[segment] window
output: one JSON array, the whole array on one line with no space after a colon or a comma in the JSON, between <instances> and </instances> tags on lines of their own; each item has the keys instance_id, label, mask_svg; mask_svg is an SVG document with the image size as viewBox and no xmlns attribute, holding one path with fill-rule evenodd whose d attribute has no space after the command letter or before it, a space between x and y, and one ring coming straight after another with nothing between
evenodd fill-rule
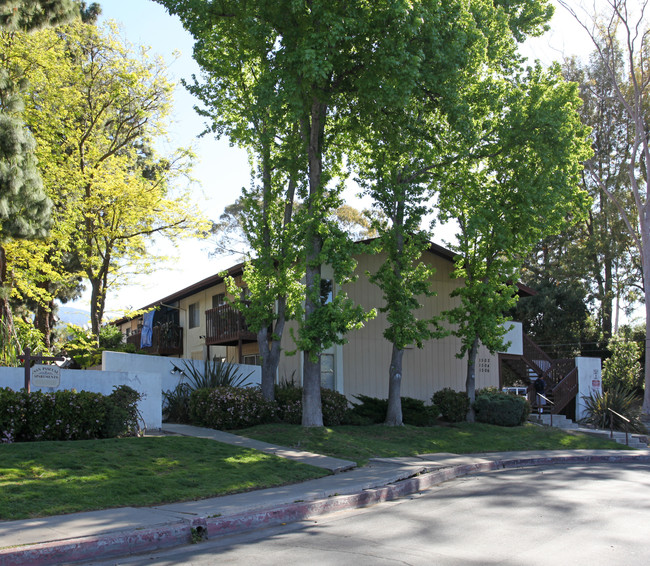
<instances>
[{"instance_id":1,"label":"window","mask_svg":"<svg viewBox=\"0 0 650 566\"><path fill-rule=\"evenodd\" d=\"M200 321L199 302L189 304L188 315L189 318L188 325L189 328L195 328L200 326Z\"/></svg>"},{"instance_id":2,"label":"window","mask_svg":"<svg viewBox=\"0 0 650 566\"><path fill-rule=\"evenodd\" d=\"M334 354L321 354L321 362L320 366L321 378L321 387L333 390L335 389Z\"/></svg>"},{"instance_id":3,"label":"window","mask_svg":"<svg viewBox=\"0 0 650 566\"><path fill-rule=\"evenodd\" d=\"M212 296L212 308L216 308L221 305L225 304L225 295L224 293L220 293Z\"/></svg>"},{"instance_id":4,"label":"window","mask_svg":"<svg viewBox=\"0 0 650 566\"><path fill-rule=\"evenodd\" d=\"M243 358L243 363L248 365L252 365L261 366L261 356L258 354L253 354L251 355L244 355Z\"/></svg>"}]
</instances>

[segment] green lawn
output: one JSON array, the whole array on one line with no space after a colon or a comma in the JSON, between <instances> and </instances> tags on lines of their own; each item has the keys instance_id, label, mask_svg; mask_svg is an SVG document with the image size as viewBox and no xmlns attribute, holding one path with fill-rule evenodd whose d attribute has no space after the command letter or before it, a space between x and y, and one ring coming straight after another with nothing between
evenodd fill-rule
<instances>
[{"instance_id":1,"label":"green lawn","mask_svg":"<svg viewBox=\"0 0 650 566\"><path fill-rule=\"evenodd\" d=\"M354 461L364 466L371 457L392 457L441 452L468 453L533 450L572 449L628 449L612 441L589 436L579 433L565 432L548 427L540 427L532 424L511 428L482 424L459 423L455 425L419 428L410 426L395 428L382 425L364 426L342 426L320 429L304 429L300 426L275 424L258 426L238 431L238 435Z\"/></svg>"},{"instance_id":2,"label":"green lawn","mask_svg":"<svg viewBox=\"0 0 650 566\"><path fill-rule=\"evenodd\" d=\"M221 444L211 440L172 436L84 441L0 444L0 520L28 518L124 506L144 506L204 498L298 482L326 475L325 471L251 450ZM351 460L363 465L372 457L386 457L438 452L471 453L498 451L545 449L627 448L607 440L530 425L513 428L464 423L456 425L426 428L371 426L344 426L322 429L306 429L293 425L265 425L234 432L264 441Z\"/></svg>"},{"instance_id":3,"label":"green lawn","mask_svg":"<svg viewBox=\"0 0 650 566\"><path fill-rule=\"evenodd\" d=\"M83 441L0 444L0 520L28 518L124 506L144 506L204 498L298 482L327 475L326 471L256 451L222 444L211 440L180 437L147 437Z\"/></svg>"}]
</instances>

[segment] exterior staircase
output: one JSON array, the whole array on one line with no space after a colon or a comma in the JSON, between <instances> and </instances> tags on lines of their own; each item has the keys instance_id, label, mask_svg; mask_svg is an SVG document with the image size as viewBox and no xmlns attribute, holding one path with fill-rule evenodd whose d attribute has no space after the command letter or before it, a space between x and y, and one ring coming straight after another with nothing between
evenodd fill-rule
<instances>
[{"instance_id":1,"label":"exterior staircase","mask_svg":"<svg viewBox=\"0 0 650 566\"><path fill-rule=\"evenodd\" d=\"M627 445L633 448L640 449L648 449L648 439L647 435L628 433L626 442L626 433L618 431L611 432L607 430L595 429L583 427L563 415L539 414L532 413L529 418L529 421L534 423L561 429L566 430L574 430L586 434L603 438L610 438L620 444Z\"/></svg>"},{"instance_id":2,"label":"exterior staircase","mask_svg":"<svg viewBox=\"0 0 650 566\"><path fill-rule=\"evenodd\" d=\"M543 378L546 384L545 396L551 403L542 407L545 412L549 411L557 415L578 395L578 371L576 367L575 359L552 359L524 333L523 336L523 355L500 354L501 363L505 365L525 383L528 383L528 399L532 400L531 404L534 412L538 409L536 402L537 396L533 386L534 381L539 378Z\"/></svg>"}]
</instances>

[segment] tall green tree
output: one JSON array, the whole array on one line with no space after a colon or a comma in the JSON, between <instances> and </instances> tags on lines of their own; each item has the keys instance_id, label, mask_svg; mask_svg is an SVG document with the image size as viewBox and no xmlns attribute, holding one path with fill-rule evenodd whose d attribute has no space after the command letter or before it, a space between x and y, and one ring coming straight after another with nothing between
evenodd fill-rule
<instances>
[{"instance_id":1,"label":"tall green tree","mask_svg":"<svg viewBox=\"0 0 650 566\"><path fill-rule=\"evenodd\" d=\"M255 332L262 361L261 390L267 399L272 399L286 320L294 318L302 288L299 271L300 237L296 219L296 190L304 181L304 173L296 156L301 150L297 127L276 94L276 73L273 63L276 33L271 26L260 23L255 34L249 34L247 21L237 18L231 21L220 16L206 19L187 19L186 26L197 39L193 54L202 70L201 81L195 78L189 89L204 105L197 111L207 119L207 131L219 136L227 135L231 141L248 150L252 169L252 183L240 199L226 208L218 223L213 224L213 231L217 236L217 251L242 254L246 260L243 277L247 290L245 301L233 280L229 280L229 290L235 304L245 316L249 329Z\"/></svg>"},{"instance_id":2,"label":"tall green tree","mask_svg":"<svg viewBox=\"0 0 650 566\"><path fill-rule=\"evenodd\" d=\"M610 200L618 212L634 245L643 276L643 293L646 310L646 327L650 324L650 215L650 200L648 196L648 172L650 165L650 64L650 25L647 12L647 3L629 2L625 0L608 0L603 4L607 7L597 13L580 12L580 14L567 2L559 1L586 31L592 39L602 71L608 78L608 88L625 112L622 127L629 127L631 140L628 157L618 164L620 174L628 176L629 188L623 195L614 193L608 183L608 172L599 170L596 162L587 162L587 169L591 180ZM645 388L642 412L650 416L650 356L645 356ZM628 198L635 203L631 211L626 205Z\"/></svg>"},{"instance_id":3,"label":"tall green tree","mask_svg":"<svg viewBox=\"0 0 650 566\"><path fill-rule=\"evenodd\" d=\"M472 129L452 142L460 157L440 180L439 208L442 220L455 219L458 223L457 244L452 247L458 254L455 276L463 279L464 284L452 293L459 299L459 305L446 313L450 322L456 326L452 333L461 339L460 357L467 355L466 391L473 403L475 390L476 360L479 345L484 344L492 354L502 348L507 312L516 302L516 282L525 257L537 241L547 235L559 232L569 214L577 215L587 204L586 194L579 188L581 162L589 156L587 130L581 123L577 112L580 102L575 85L563 81L557 67L545 71L538 67L524 72L517 72L500 77L494 74L484 76L467 92L472 102ZM468 420L473 420L473 410L469 409Z\"/></svg>"},{"instance_id":4,"label":"tall green tree","mask_svg":"<svg viewBox=\"0 0 650 566\"><path fill-rule=\"evenodd\" d=\"M536 282L554 282L576 290L584 286L586 302L593 308L593 315L602 336L600 340L604 346L618 327L619 313L632 307L639 299L642 286L639 262L635 260L634 243L614 203L588 172L589 168L595 170L608 190L630 215L635 207L624 165L629 158L633 142L632 129L623 106L616 96L612 81L596 53L584 64L575 57L564 61L562 68L564 79L577 82L583 103L580 112L583 123L590 126L593 153L582 179L584 188L593 200L587 215L564 229L562 234L544 239L537 247L526 265L533 279L523 279L536 288ZM623 79L624 65L621 48L615 46L618 51L611 56L615 63L617 80ZM570 335L563 337L556 334L555 338L561 342L570 341ZM543 284L543 289L549 291L554 287ZM569 329L567 325L560 325L559 329ZM547 311L547 319L554 315ZM580 347L578 338L575 347Z\"/></svg>"},{"instance_id":5,"label":"tall green tree","mask_svg":"<svg viewBox=\"0 0 650 566\"><path fill-rule=\"evenodd\" d=\"M393 106L377 105L372 94L359 93L359 107L368 103L361 132L363 150L353 155L368 193L388 220L379 230L386 260L380 270L370 278L383 290L385 305L380 309L387 313L389 325L384 334L393 347L389 372L389 396L386 424L401 425L400 392L404 349L409 345L423 346L425 341L444 334L435 320L418 317L420 298L431 294L431 268L422 261L422 254L430 245L428 232L420 229L432 195L431 187L436 176L458 157L449 152L446 142L450 131L466 131L468 117L472 109L460 94L469 89L488 67L498 73L503 68L516 64L515 39L542 31L548 7L543 3L518 3L514 4L448 2L434 8L428 3L420 3L410 11L411 25L419 30L406 43L395 48L411 55L412 59L398 84L393 86ZM522 17L526 10L533 17Z\"/></svg>"},{"instance_id":6,"label":"tall green tree","mask_svg":"<svg viewBox=\"0 0 650 566\"><path fill-rule=\"evenodd\" d=\"M378 104L390 103L390 88L384 98L382 87L399 81L410 61L411 54L395 49L395 38L404 43L412 31L407 24L409 4L400 2L337 2L311 1L303 3L262 1L244 4L233 2L213 3L197 0L161 1L171 12L177 14L194 35L210 34L221 43L241 41L241 34L248 38L269 38L271 49L265 63L271 67L268 76L273 78L276 108L286 108L287 124L296 129L300 142L292 169L306 173L305 190L297 192L305 210L301 241L303 247L305 292L300 328L296 338L298 347L303 353L303 425L322 426L319 353L330 345L343 342L346 331L359 326L367 316L340 292L330 301L323 301L321 295L321 264L333 265L336 282L339 286L346 282L354 266L345 234L330 222L331 211L340 205L341 186L333 181L342 172L340 164L346 141L340 126L353 99L361 89L376 89Z\"/></svg>"}]
</instances>

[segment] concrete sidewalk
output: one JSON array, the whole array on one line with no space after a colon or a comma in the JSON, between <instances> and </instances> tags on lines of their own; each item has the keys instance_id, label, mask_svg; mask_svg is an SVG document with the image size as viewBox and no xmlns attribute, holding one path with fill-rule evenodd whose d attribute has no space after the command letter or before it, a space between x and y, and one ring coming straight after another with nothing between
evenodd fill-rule
<instances>
[{"instance_id":1,"label":"concrete sidewalk","mask_svg":"<svg viewBox=\"0 0 650 566\"><path fill-rule=\"evenodd\" d=\"M370 505L404 496L466 474L491 471L504 468L556 464L616 462L626 463L635 462L650 463L650 451L550 451L491 453L471 455L437 454L422 455L417 457L374 459L366 467L349 469L348 462L265 444L261 448L279 455L337 470L343 466L347 471L293 485L203 500L144 508L122 508L29 520L0 522L0 566L45 565L95 560L172 547L200 539L301 520L336 511ZM175 425L168 432L209 438L245 446L254 441L211 430Z\"/></svg>"}]
</instances>

